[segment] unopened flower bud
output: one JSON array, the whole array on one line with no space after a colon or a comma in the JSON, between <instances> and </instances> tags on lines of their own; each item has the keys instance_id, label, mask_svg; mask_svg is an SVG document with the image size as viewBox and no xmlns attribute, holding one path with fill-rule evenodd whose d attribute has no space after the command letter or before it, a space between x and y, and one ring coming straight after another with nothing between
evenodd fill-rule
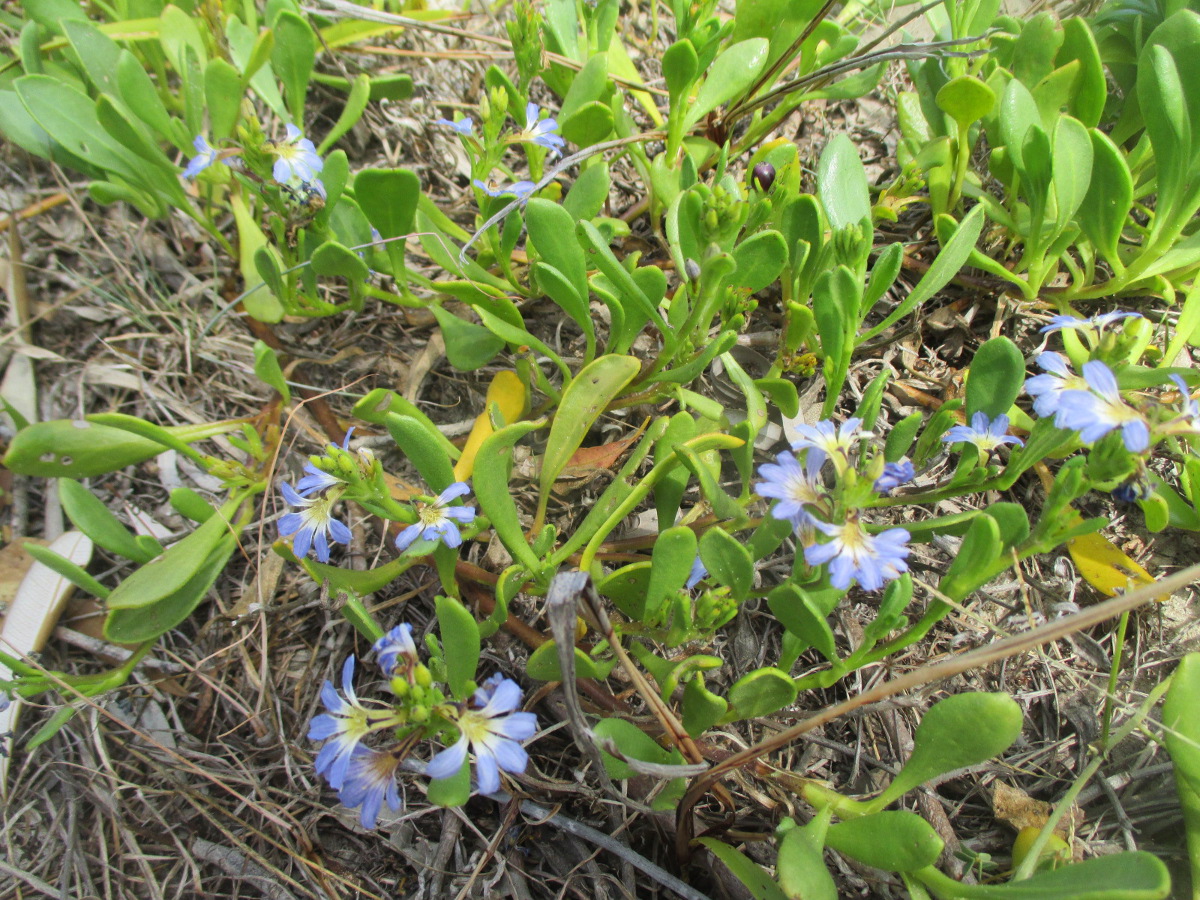
<instances>
[{"instance_id":1,"label":"unopened flower bud","mask_svg":"<svg viewBox=\"0 0 1200 900\"><path fill-rule=\"evenodd\" d=\"M752 171L751 178L751 185L757 188L764 193L769 192L775 180L776 171L773 165L764 162L756 165Z\"/></svg>"},{"instance_id":2,"label":"unopened flower bud","mask_svg":"<svg viewBox=\"0 0 1200 900\"><path fill-rule=\"evenodd\" d=\"M419 664L415 666L413 671L415 682L422 687L429 687L432 683L432 677L428 668L424 664Z\"/></svg>"}]
</instances>

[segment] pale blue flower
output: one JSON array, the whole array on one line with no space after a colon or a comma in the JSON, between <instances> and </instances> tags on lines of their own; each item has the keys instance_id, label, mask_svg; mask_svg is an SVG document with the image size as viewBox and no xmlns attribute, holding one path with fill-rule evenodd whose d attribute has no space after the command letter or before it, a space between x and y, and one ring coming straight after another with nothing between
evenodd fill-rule
<instances>
[{"instance_id":1,"label":"pale blue flower","mask_svg":"<svg viewBox=\"0 0 1200 900\"><path fill-rule=\"evenodd\" d=\"M988 453L1005 444L1023 445L1023 441L1017 437L1008 435L1009 419L1007 415L1002 414L992 420L982 411L973 414L970 425L959 425L950 429L941 439L945 443L952 444L963 442L974 444L979 450Z\"/></svg>"},{"instance_id":2,"label":"pale blue flower","mask_svg":"<svg viewBox=\"0 0 1200 900\"><path fill-rule=\"evenodd\" d=\"M848 457L849 451L857 440L868 435L858 432L862 422L862 418L849 418L838 428L832 420L824 420L814 425L800 425L795 428L797 437L792 443L793 449L815 448L831 456L837 454L844 459Z\"/></svg>"},{"instance_id":3,"label":"pale blue flower","mask_svg":"<svg viewBox=\"0 0 1200 900\"><path fill-rule=\"evenodd\" d=\"M1059 403L1064 392L1072 390L1087 390L1087 383L1083 377L1072 372L1065 357L1055 352L1043 352L1036 358L1036 364L1046 373L1028 378L1025 383L1025 390L1030 396L1035 398L1034 409L1039 417L1046 418L1054 416L1058 427L1065 427L1059 414Z\"/></svg>"},{"instance_id":4,"label":"pale blue flower","mask_svg":"<svg viewBox=\"0 0 1200 900\"><path fill-rule=\"evenodd\" d=\"M472 522L477 514L473 507L449 506L450 502L469 493L470 487L465 482L456 482L448 487L431 502L417 504L418 522L408 526L398 534L395 544L398 550L404 551L419 537L428 541L440 540L447 546L453 548L461 545L462 537L457 523L467 524Z\"/></svg>"},{"instance_id":5,"label":"pale blue flower","mask_svg":"<svg viewBox=\"0 0 1200 900\"><path fill-rule=\"evenodd\" d=\"M411 664L417 660L417 648L412 637L412 626L407 623L401 623L393 628L386 634L375 642L372 648L376 655L378 665L385 674L390 676L395 672L399 658L403 657Z\"/></svg>"},{"instance_id":6,"label":"pale blue flower","mask_svg":"<svg viewBox=\"0 0 1200 900\"><path fill-rule=\"evenodd\" d=\"M1115 311L1102 314L1098 314L1088 318L1083 318L1067 315L1058 315L1051 318L1050 323L1040 329L1041 333L1048 333L1065 329L1084 330L1099 332L1115 322L1130 318L1142 318L1141 313L1122 311Z\"/></svg>"},{"instance_id":7,"label":"pale blue flower","mask_svg":"<svg viewBox=\"0 0 1200 900\"><path fill-rule=\"evenodd\" d=\"M771 511L772 517L782 520L790 520L797 529L815 521L806 506L817 504L826 497L827 493L819 475L827 457L821 449L809 449L803 468L792 453L784 451L777 456L777 464L765 464L759 467L759 475L763 480L755 485L755 489L760 496L780 500Z\"/></svg>"},{"instance_id":8,"label":"pale blue flower","mask_svg":"<svg viewBox=\"0 0 1200 900\"><path fill-rule=\"evenodd\" d=\"M906 458L896 462L885 463L882 473L873 484L874 490L883 495L887 495L897 487L912 481L915 476L915 470L912 462Z\"/></svg>"},{"instance_id":9,"label":"pale blue flower","mask_svg":"<svg viewBox=\"0 0 1200 900\"><path fill-rule=\"evenodd\" d=\"M526 109L525 130L512 139L519 142L530 142L538 145L550 151L551 155L558 155L566 144L563 138L554 133L558 127L556 120L552 118L541 119L539 107L536 103L528 102Z\"/></svg>"},{"instance_id":10,"label":"pale blue flower","mask_svg":"<svg viewBox=\"0 0 1200 900\"><path fill-rule=\"evenodd\" d=\"M363 707L354 689L353 680L355 659L352 654L344 663L342 673L342 684L345 700L336 690L330 680L325 680L320 693L321 700L327 711L316 716L311 721L308 736L310 740L326 742L319 752L314 765L316 772L324 777L336 791L343 787L353 752L363 739L373 730L371 713Z\"/></svg>"},{"instance_id":11,"label":"pale blue flower","mask_svg":"<svg viewBox=\"0 0 1200 900\"><path fill-rule=\"evenodd\" d=\"M514 195L520 200L524 201L531 195L536 188L536 183L526 180L518 181L511 185L498 184L475 179L472 183L490 197L499 197L507 195Z\"/></svg>"},{"instance_id":12,"label":"pale blue flower","mask_svg":"<svg viewBox=\"0 0 1200 900\"><path fill-rule=\"evenodd\" d=\"M183 172L183 177L190 179L195 178L199 173L213 165L218 160L219 152L211 146L203 135L197 135L194 139L193 144L197 155L190 160Z\"/></svg>"},{"instance_id":13,"label":"pale blue flower","mask_svg":"<svg viewBox=\"0 0 1200 900\"><path fill-rule=\"evenodd\" d=\"M465 117L455 122L445 118L439 118L435 120L435 124L446 126L461 136L465 137L469 137L473 136L473 121L471 117Z\"/></svg>"},{"instance_id":14,"label":"pale blue flower","mask_svg":"<svg viewBox=\"0 0 1200 900\"><path fill-rule=\"evenodd\" d=\"M308 554L310 548L315 549L317 559L324 564L330 559L330 540L336 543L349 543L352 534L343 522L333 517L332 506L338 500L336 496L306 497L298 493L288 483L283 483L280 487L284 500L292 506L300 507L299 512L289 512L280 518L278 525L280 537L293 536L293 552L301 559Z\"/></svg>"},{"instance_id":15,"label":"pale blue flower","mask_svg":"<svg viewBox=\"0 0 1200 900\"><path fill-rule=\"evenodd\" d=\"M708 577L709 573L699 555L697 555L692 565L685 587L688 591L694 589L701 580Z\"/></svg>"},{"instance_id":16,"label":"pale blue flower","mask_svg":"<svg viewBox=\"0 0 1200 900\"><path fill-rule=\"evenodd\" d=\"M1073 390L1065 391L1059 401L1059 416L1062 427L1079 431L1082 442L1093 443L1114 429L1120 429L1124 444L1129 451L1139 453L1149 449L1150 435L1148 424L1139 412L1127 404L1121 397L1115 376L1106 364L1098 360L1091 360L1083 365L1083 377L1091 391Z\"/></svg>"},{"instance_id":17,"label":"pale blue flower","mask_svg":"<svg viewBox=\"0 0 1200 900\"><path fill-rule=\"evenodd\" d=\"M804 551L804 559L811 567L829 563L830 584L837 589L848 589L852 580L856 579L863 590L877 590L887 582L898 577L908 569L906 561L909 551L910 532L902 528L892 528L874 536L864 531L856 520L851 519L841 526L817 521L814 526L832 539L828 542L808 545Z\"/></svg>"},{"instance_id":18,"label":"pale blue flower","mask_svg":"<svg viewBox=\"0 0 1200 900\"><path fill-rule=\"evenodd\" d=\"M273 167L273 178L280 183L286 183L294 179L307 184L320 184L317 178L324 164L311 140L304 138L299 128L289 123L286 127L287 137L282 141L272 143L271 148L276 157ZM323 192L323 184L318 189Z\"/></svg>"},{"instance_id":19,"label":"pale blue flower","mask_svg":"<svg viewBox=\"0 0 1200 900\"><path fill-rule=\"evenodd\" d=\"M461 736L454 745L438 753L427 765L426 774L433 779L448 778L458 773L467 757L468 745L475 755L478 788L481 794L492 794L500 788L499 769L516 774L525 771L529 757L519 742L530 739L537 731L537 721L534 713L514 711L520 707L522 692L515 682L496 673L475 692L474 702L459 713L456 723Z\"/></svg>"},{"instance_id":20,"label":"pale blue flower","mask_svg":"<svg viewBox=\"0 0 1200 900\"><path fill-rule=\"evenodd\" d=\"M391 752L372 750L356 744L351 754L343 785L338 794L340 802L348 808L360 807L360 824L369 831L376 826L380 809L385 799L392 812L399 812L405 805L399 791L396 774L402 758Z\"/></svg>"}]
</instances>

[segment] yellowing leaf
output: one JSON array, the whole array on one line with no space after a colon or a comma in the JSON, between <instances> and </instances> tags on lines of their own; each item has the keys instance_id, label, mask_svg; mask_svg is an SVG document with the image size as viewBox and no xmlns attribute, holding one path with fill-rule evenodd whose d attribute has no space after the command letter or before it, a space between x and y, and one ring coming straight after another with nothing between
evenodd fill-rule
<instances>
[{"instance_id":1,"label":"yellowing leaf","mask_svg":"<svg viewBox=\"0 0 1200 900\"><path fill-rule=\"evenodd\" d=\"M1082 576L1088 583L1106 596L1114 596L1131 588L1154 583L1155 579L1141 566L1099 533L1090 533L1071 540L1068 544L1068 550ZM1156 598L1160 603L1170 597L1168 592Z\"/></svg>"},{"instance_id":2,"label":"yellowing leaf","mask_svg":"<svg viewBox=\"0 0 1200 900\"><path fill-rule=\"evenodd\" d=\"M525 411L527 401L524 384L514 372L505 370L497 373L488 388L484 411L477 418L459 459L454 468L454 476L457 481L466 481L473 474L476 455L483 442L496 431L492 415L493 404L496 408L502 424L510 424L518 420Z\"/></svg>"}]
</instances>

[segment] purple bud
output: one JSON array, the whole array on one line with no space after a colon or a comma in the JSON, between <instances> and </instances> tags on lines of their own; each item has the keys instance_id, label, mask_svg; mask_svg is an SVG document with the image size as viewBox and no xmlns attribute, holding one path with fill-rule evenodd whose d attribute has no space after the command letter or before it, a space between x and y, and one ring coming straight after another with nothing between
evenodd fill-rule
<instances>
[{"instance_id":1,"label":"purple bud","mask_svg":"<svg viewBox=\"0 0 1200 900\"><path fill-rule=\"evenodd\" d=\"M756 187L764 193L768 192L771 188L775 179L776 171L773 165L766 163L760 163L754 167L751 177L751 184Z\"/></svg>"}]
</instances>

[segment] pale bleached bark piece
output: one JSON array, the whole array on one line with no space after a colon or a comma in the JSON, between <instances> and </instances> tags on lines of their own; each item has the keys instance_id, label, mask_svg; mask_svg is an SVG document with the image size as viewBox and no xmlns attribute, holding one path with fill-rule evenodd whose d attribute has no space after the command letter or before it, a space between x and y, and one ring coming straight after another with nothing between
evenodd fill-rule
<instances>
[{"instance_id":1,"label":"pale bleached bark piece","mask_svg":"<svg viewBox=\"0 0 1200 900\"><path fill-rule=\"evenodd\" d=\"M24 657L43 648L75 586L41 562L34 561L20 584L7 612L0 638L0 649L13 656ZM92 558L93 542L81 532L71 531L62 535L47 548L84 568ZM8 708L0 712L0 735L14 730L22 701L14 697ZM7 798L7 782L10 754L0 754L0 796ZM12 673L0 663L0 678L9 679Z\"/></svg>"}]
</instances>

